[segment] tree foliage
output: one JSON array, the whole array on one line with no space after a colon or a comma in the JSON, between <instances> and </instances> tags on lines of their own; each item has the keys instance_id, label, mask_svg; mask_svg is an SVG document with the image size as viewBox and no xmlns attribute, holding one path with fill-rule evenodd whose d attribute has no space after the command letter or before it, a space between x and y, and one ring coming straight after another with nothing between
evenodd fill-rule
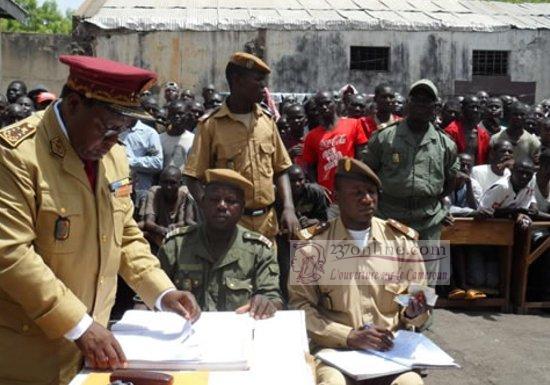
<instances>
[{"instance_id":1,"label":"tree foliage","mask_svg":"<svg viewBox=\"0 0 550 385\"><path fill-rule=\"evenodd\" d=\"M27 32L42 33L65 34L70 34L72 30L72 18L70 10L64 16L58 8L55 0L46 0L42 5L38 5L37 0L17 0L15 1L28 12L27 22L23 24L14 20L1 20L0 25L3 32Z\"/></svg>"}]
</instances>

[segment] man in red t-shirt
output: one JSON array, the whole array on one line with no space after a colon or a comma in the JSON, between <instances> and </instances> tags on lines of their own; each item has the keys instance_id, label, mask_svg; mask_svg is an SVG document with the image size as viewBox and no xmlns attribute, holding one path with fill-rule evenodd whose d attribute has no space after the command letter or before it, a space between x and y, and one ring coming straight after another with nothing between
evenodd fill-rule
<instances>
[{"instance_id":1,"label":"man in red t-shirt","mask_svg":"<svg viewBox=\"0 0 550 385\"><path fill-rule=\"evenodd\" d=\"M402 119L399 116L392 114L393 105L395 101L395 93L391 86L387 84L380 84L375 89L374 100L376 104L376 113L374 114L360 119L367 139L368 140L372 134L372 133L381 128L384 128L393 123Z\"/></svg>"},{"instance_id":2,"label":"man in red t-shirt","mask_svg":"<svg viewBox=\"0 0 550 385\"><path fill-rule=\"evenodd\" d=\"M344 157L358 157L363 151L367 141L359 119L338 118L336 114L336 105L329 92L320 92L315 95L315 100L319 113L320 125L316 127L306 135L302 159L309 169L312 176L317 183L325 187L333 195L333 182L338 160Z\"/></svg>"},{"instance_id":3,"label":"man in red t-shirt","mask_svg":"<svg viewBox=\"0 0 550 385\"><path fill-rule=\"evenodd\" d=\"M481 120L481 103L477 96L470 95L465 97L462 103L462 116L458 119L450 123L444 130L454 141L457 146L458 153L468 153L473 157L476 165L486 164L488 160L488 156L490 143L490 135L486 129L482 128L479 124Z\"/></svg>"}]
</instances>

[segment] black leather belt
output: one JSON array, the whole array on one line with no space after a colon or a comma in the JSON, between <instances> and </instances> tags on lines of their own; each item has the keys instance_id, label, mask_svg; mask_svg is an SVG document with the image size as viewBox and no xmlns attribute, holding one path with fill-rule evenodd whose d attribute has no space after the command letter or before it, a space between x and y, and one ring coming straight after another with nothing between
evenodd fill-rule
<instances>
[{"instance_id":1,"label":"black leather belt","mask_svg":"<svg viewBox=\"0 0 550 385\"><path fill-rule=\"evenodd\" d=\"M269 212L269 211L273 206L273 204L261 208L251 209L245 208L244 211L244 215L248 216L255 217L261 216Z\"/></svg>"}]
</instances>

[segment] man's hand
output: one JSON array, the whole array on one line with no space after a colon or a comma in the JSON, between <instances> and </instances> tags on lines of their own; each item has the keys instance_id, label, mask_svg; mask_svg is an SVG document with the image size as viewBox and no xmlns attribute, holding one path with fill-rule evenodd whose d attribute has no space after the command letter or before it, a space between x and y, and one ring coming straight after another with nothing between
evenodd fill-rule
<instances>
[{"instance_id":1,"label":"man's hand","mask_svg":"<svg viewBox=\"0 0 550 385\"><path fill-rule=\"evenodd\" d=\"M193 323L200 318L201 310L193 294L187 291L174 290L167 293L163 296L161 304L163 310L175 312Z\"/></svg>"},{"instance_id":2,"label":"man's hand","mask_svg":"<svg viewBox=\"0 0 550 385\"><path fill-rule=\"evenodd\" d=\"M297 234L300 229L300 224L293 209L289 208L285 208L281 215L281 222L282 228L288 230L288 239L290 240L293 234Z\"/></svg>"},{"instance_id":3,"label":"man's hand","mask_svg":"<svg viewBox=\"0 0 550 385\"><path fill-rule=\"evenodd\" d=\"M236 313L241 314L249 312L251 317L255 319L263 319L270 318L274 315L277 310L277 308L273 302L266 297L258 294L252 297L249 303L240 307L241 308L236 309Z\"/></svg>"},{"instance_id":4,"label":"man's hand","mask_svg":"<svg viewBox=\"0 0 550 385\"><path fill-rule=\"evenodd\" d=\"M127 366L126 358L118 342L111 332L96 322L93 322L83 335L75 341L77 346L93 368L100 369L114 369L123 368Z\"/></svg>"},{"instance_id":5,"label":"man's hand","mask_svg":"<svg viewBox=\"0 0 550 385\"><path fill-rule=\"evenodd\" d=\"M443 219L442 223L444 227L453 226L455 221L455 220L452 214L451 213L447 213Z\"/></svg>"},{"instance_id":6,"label":"man's hand","mask_svg":"<svg viewBox=\"0 0 550 385\"><path fill-rule=\"evenodd\" d=\"M428 312L428 307L426 303L426 298L423 292L420 292L410 298L407 308L405 310L405 316L410 319L416 318L423 313Z\"/></svg>"},{"instance_id":7,"label":"man's hand","mask_svg":"<svg viewBox=\"0 0 550 385\"><path fill-rule=\"evenodd\" d=\"M518 214L516 219L516 223L520 228L521 230L525 231L529 228L532 223L532 222L531 218L528 215L521 213L519 214Z\"/></svg>"},{"instance_id":8,"label":"man's hand","mask_svg":"<svg viewBox=\"0 0 550 385\"><path fill-rule=\"evenodd\" d=\"M357 330L352 330L347 337L347 346L353 349L373 349L383 351L391 349L393 346L393 339L394 337L392 332L386 329L379 327L371 326Z\"/></svg>"}]
</instances>

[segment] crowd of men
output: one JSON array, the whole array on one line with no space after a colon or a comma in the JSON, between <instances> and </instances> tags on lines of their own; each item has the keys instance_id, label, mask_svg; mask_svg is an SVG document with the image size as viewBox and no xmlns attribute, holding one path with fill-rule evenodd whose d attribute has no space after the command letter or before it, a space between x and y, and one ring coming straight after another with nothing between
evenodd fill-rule
<instances>
[{"instance_id":1,"label":"crowd of men","mask_svg":"<svg viewBox=\"0 0 550 385\"><path fill-rule=\"evenodd\" d=\"M0 327L32 323L33 336L44 351L53 348L43 335L77 345L62 345L67 363L45 367L49 380L64 384L74 374L83 355L100 368L122 366L125 356L104 326L114 302L113 318L142 300L147 307L175 311L194 321L202 310L248 312L257 319L266 318L286 307L304 310L313 353L327 348L391 349L394 329L405 328L421 330L429 324L431 311L422 298L412 297L406 307L396 304L394 297L407 292L407 284L349 284L335 287L287 281L292 267L291 239L350 240L363 248L369 240L411 242L440 239L442 228L459 216L513 218L520 229L527 229L533 219L550 218L550 98L532 107L509 95L490 95L484 91L442 100L435 84L425 78L410 85L404 97L388 84L379 84L372 95L360 93L350 84L338 91L320 90L301 101L289 94L277 102L266 86L271 69L261 59L246 53L235 53L225 67L229 94L219 93L213 85L206 85L199 96L171 81L163 85L163 95L155 96L145 87L155 76L149 72L101 59L76 57L61 58L72 70L59 99L41 85L28 92L23 81L13 81L0 99L1 181L13 184L0 194L0 214L7 225L0 242L0 301L18 316L0 315ZM453 276L451 288L442 293L451 298L475 299L498 293L500 269L493 250L480 248L458 248L452 252ZM79 266L96 271L89 289L78 289L78 284L59 256L74 255L82 249L94 260ZM550 294L548 263L542 259L532 280L532 295L541 298ZM315 374L319 384L346 384L349 380L341 372L318 361ZM368 383L422 385L419 373L411 372ZM21 371L13 378L9 367L17 357L0 364L0 378L50 383ZM111 78L118 94L107 98L102 85L93 81L97 71ZM9 342L21 343L19 331L0 333L0 352L7 352ZM394 260L374 267L398 270L402 261ZM122 73L133 73L135 83L117 83ZM19 293L18 285L24 285L41 300ZM107 253L119 253L114 263L100 262ZM119 281L116 304L113 295L118 273L131 288ZM63 186L67 173L76 179ZM549 234L536 233L538 243ZM50 299L47 289L57 294Z\"/></svg>"}]
</instances>

